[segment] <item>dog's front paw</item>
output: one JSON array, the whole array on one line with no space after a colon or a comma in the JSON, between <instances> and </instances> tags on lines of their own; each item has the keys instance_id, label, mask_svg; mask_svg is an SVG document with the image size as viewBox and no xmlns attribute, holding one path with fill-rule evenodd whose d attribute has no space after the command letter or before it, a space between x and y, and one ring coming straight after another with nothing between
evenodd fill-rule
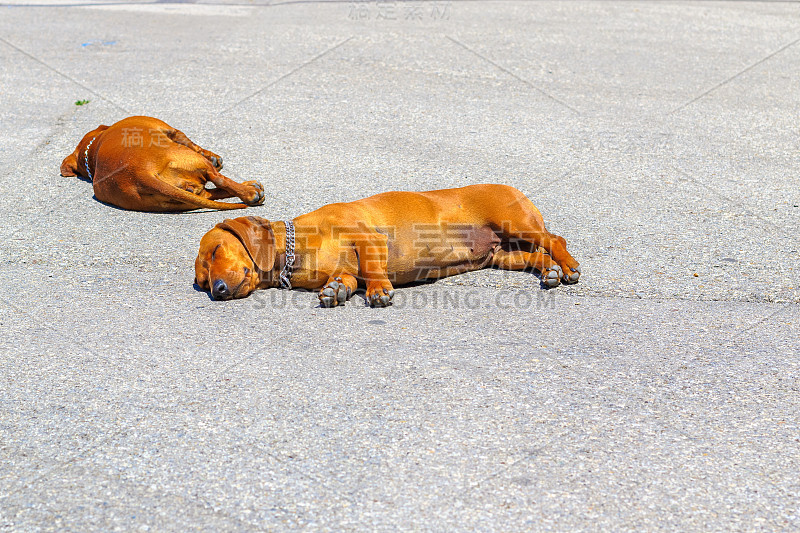
<instances>
[{"instance_id":1,"label":"dog's front paw","mask_svg":"<svg viewBox=\"0 0 800 533\"><path fill-rule=\"evenodd\" d=\"M390 305L394 294L394 290L390 283L387 282L383 284L376 284L375 286L367 288L366 299L372 307L386 307Z\"/></svg>"},{"instance_id":2,"label":"dog's front paw","mask_svg":"<svg viewBox=\"0 0 800 533\"><path fill-rule=\"evenodd\" d=\"M244 203L253 206L262 205L265 200L264 186L259 182L255 181L248 181L241 184L248 189L248 193L240 197Z\"/></svg>"},{"instance_id":3,"label":"dog's front paw","mask_svg":"<svg viewBox=\"0 0 800 533\"><path fill-rule=\"evenodd\" d=\"M319 293L319 298L321 307L334 307L338 305L342 305L351 297L351 289L342 282L341 278L336 278L336 279L327 283Z\"/></svg>"}]
</instances>

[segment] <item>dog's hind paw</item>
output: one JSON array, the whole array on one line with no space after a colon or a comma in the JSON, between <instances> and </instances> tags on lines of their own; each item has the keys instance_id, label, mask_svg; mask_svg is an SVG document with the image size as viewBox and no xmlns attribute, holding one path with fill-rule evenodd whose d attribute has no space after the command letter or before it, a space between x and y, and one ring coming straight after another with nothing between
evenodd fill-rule
<instances>
[{"instance_id":1,"label":"dog's hind paw","mask_svg":"<svg viewBox=\"0 0 800 533\"><path fill-rule=\"evenodd\" d=\"M563 276L563 272L561 267L556 264L555 265L546 270L542 274L542 281L545 286L550 287L554 287L559 285L560 281Z\"/></svg>"},{"instance_id":2,"label":"dog's hind paw","mask_svg":"<svg viewBox=\"0 0 800 533\"><path fill-rule=\"evenodd\" d=\"M241 184L251 189L252 193L246 197L240 197L247 205L253 206L262 205L265 200L264 186L259 182L257 181L246 181Z\"/></svg>"},{"instance_id":3,"label":"dog's hind paw","mask_svg":"<svg viewBox=\"0 0 800 533\"><path fill-rule=\"evenodd\" d=\"M577 283L580 277L580 266L576 266L572 268L570 273L565 273L561 276L563 283L568 284L572 284Z\"/></svg>"},{"instance_id":4,"label":"dog's hind paw","mask_svg":"<svg viewBox=\"0 0 800 533\"><path fill-rule=\"evenodd\" d=\"M221 170L223 166L223 158L220 156L210 151L201 149L200 153L209 160L209 161L216 170Z\"/></svg>"},{"instance_id":5,"label":"dog's hind paw","mask_svg":"<svg viewBox=\"0 0 800 533\"><path fill-rule=\"evenodd\" d=\"M351 294L350 288L340 281L331 281L320 291L319 298L321 307L334 307L338 305L343 305L349 298Z\"/></svg>"}]
</instances>

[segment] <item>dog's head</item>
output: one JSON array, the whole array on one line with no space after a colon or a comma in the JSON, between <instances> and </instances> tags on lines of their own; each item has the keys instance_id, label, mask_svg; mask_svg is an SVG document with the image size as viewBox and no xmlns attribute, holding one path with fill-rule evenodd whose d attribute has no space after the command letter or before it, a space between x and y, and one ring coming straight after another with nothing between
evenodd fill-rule
<instances>
[{"instance_id":1,"label":"dog's head","mask_svg":"<svg viewBox=\"0 0 800 533\"><path fill-rule=\"evenodd\" d=\"M207 232L201 240L199 252L195 262L195 281L200 288L210 291L214 300L225 300L246 297L270 277L275 263L275 250L274 237L269 221L262 218L250 216L226 220Z\"/></svg>"},{"instance_id":2,"label":"dog's head","mask_svg":"<svg viewBox=\"0 0 800 533\"><path fill-rule=\"evenodd\" d=\"M101 133L106 130L109 126L102 125L86 134L78 144L74 152L66 157L62 162L60 171L61 175L66 177L81 176L87 178L89 177L84 168L85 163L83 161L85 154L86 147L92 139L97 137ZM79 157L81 161L79 164Z\"/></svg>"}]
</instances>

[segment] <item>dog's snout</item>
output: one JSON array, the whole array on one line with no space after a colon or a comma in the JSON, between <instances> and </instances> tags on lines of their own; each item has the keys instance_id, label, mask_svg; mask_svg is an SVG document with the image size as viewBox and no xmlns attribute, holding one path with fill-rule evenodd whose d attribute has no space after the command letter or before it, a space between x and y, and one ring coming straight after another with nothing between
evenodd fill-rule
<instances>
[{"instance_id":1,"label":"dog's snout","mask_svg":"<svg viewBox=\"0 0 800 533\"><path fill-rule=\"evenodd\" d=\"M216 299L227 299L231 297L230 291L226 283L221 279L219 279L213 283L212 290L212 296Z\"/></svg>"}]
</instances>

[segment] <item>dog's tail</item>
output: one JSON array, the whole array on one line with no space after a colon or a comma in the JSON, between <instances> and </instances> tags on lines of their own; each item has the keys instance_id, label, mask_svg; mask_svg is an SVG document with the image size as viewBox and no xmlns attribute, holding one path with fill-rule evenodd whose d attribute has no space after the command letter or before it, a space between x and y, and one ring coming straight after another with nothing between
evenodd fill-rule
<instances>
[{"instance_id":1,"label":"dog's tail","mask_svg":"<svg viewBox=\"0 0 800 533\"><path fill-rule=\"evenodd\" d=\"M205 208L219 210L228 210L243 209L249 207L246 203L234 203L222 202L208 199L187 191L168 184L158 179L154 179L148 185L153 188L158 192L166 196L198 208Z\"/></svg>"}]
</instances>

